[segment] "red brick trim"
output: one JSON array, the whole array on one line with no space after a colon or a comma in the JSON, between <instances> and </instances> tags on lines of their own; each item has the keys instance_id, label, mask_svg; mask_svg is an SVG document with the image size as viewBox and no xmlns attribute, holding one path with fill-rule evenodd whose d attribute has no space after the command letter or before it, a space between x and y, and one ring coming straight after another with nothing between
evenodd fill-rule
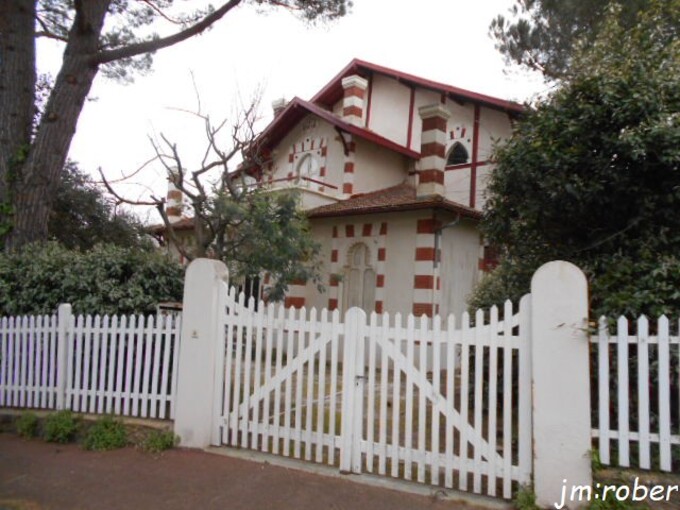
<instances>
[{"instance_id":1,"label":"red brick trim","mask_svg":"<svg viewBox=\"0 0 680 510\"><path fill-rule=\"evenodd\" d=\"M384 287L385 279L385 275L380 274L376 276L376 287L378 288L382 288Z\"/></svg>"},{"instance_id":2,"label":"red brick trim","mask_svg":"<svg viewBox=\"0 0 680 510\"><path fill-rule=\"evenodd\" d=\"M345 116L355 115L361 118L363 114L363 110L359 107L355 106L350 106L348 107L344 107L343 110L343 116L347 117Z\"/></svg>"},{"instance_id":3,"label":"red brick trim","mask_svg":"<svg viewBox=\"0 0 680 510\"><path fill-rule=\"evenodd\" d=\"M332 231L332 236L333 238L337 238L338 236L338 228L337 226L333 226Z\"/></svg>"},{"instance_id":4,"label":"red brick trim","mask_svg":"<svg viewBox=\"0 0 680 510\"><path fill-rule=\"evenodd\" d=\"M372 224L364 224L362 227L362 236L366 237L367 236L371 236L372 234Z\"/></svg>"},{"instance_id":5,"label":"red brick trim","mask_svg":"<svg viewBox=\"0 0 680 510\"><path fill-rule=\"evenodd\" d=\"M354 173L354 163L352 162L346 162L344 166L344 173Z\"/></svg>"},{"instance_id":6,"label":"red brick trim","mask_svg":"<svg viewBox=\"0 0 680 510\"><path fill-rule=\"evenodd\" d=\"M297 308L301 308L305 306L305 298L303 297L286 297L285 299L284 306L287 308L292 307Z\"/></svg>"},{"instance_id":7,"label":"red brick trim","mask_svg":"<svg viewBox=\"0 0 680 510\"><path fill-rule=\"evenodd\" d=\"M383 305L383 301L376 301L375 304L375 312L382 315L384 307Z\"/></svg>"},{"instance_id":8,"label":"red brick trim","mask_svg":"<svg viewBox=\"0 0 680 510\"><path fill-rule=\"evenodd\" d=\"M446 150L444 145L440 143L434 142L429 143L421 144L421 158L429 156L437 156L442 158L446 158Z\"/></svg>"},{"instance_id":9,"label":"red brick trim","mask_svg":"<svg viewBox=\"0 0 680 510\"><path fill-rule=\"evenodd\" d=\"M345 236L349 238L354 237L355 233L354 229L354 225L345 225Z\"/></svg>"},{"instance_id":10,"label":"red brick trim","mask_svg":"<svg viewBox=\"0 0 680 510\"><path fill-rule=\"evenodd\" d=\"M290 285L295 286L306 286L306 281L303 279L294 279L290 281Z\"/></svg>"},{"instance_id":11,"label":"red brick trim","mask_svg":"<svg viewBox=\"0 0 680 510\"><path fill-rule=\"evenodd\" d=\"M179 190L169 190L167 193L167 198L170 200L181 200L182 198L182 192Z\"/></svg>"},{"instance_id":12,"label":"red brick trim","mask_svg":"<svg viewBox=\"0 0 680 510\"><path fill-rule=\"evenodd\" d=\"M338 307L338 301L339 300L332 298L328 300L328 307L329 311L332 311L337 309Z\"/></svg>"},{"instance_id":13,"label":"red brick trim","mask_svg":"<svg viewBox=\"0 0 680 510\"><path fill-rule=\"evenodd\" d=\"M429 118L423 119L422 131L438 130L444 132L446 131L447 125L447 121L442 117L435 116Z\"/></svg>"},{"instance_id":14,"label":"red brick trim","mask_svg":"<svg viewBox=\"0 0 680 510\"><path fill-rule=\"evenodd\" d=\"M326 175L326 168L327 167L324 166L320 167L320 175L321 177L325 177Z\"/></svg>"},{"instance_id":15,"label":"red brick trim","mask_svg":"<svg viewBox=\"0 0 680 510\"><path fill-rule=\"evenodd\" d=\"M329 281L329 285L332 287L337 287L339 284L339 278L337 275L333 274L331 274Z\"/></svg>"},{"instance_id":16,"label":"red brick trim","mask_svg":"<svg viewBox=\"0 0 680 510\"><path fill-rule=\"evenodd\" d=\"M431 318L433 314L433 305L428 303L413 303L412 312L415 316L419 317L423 314Z\"/></svg>"},{"instance_id":17,"label":"red brick trim","mask_svg":"<svg viewBox=\"0 0 680 510\"><path fill-rule=\"evenodd\" d=\"M431 218L426 218L424 219L419 219L417 222L417 234L434 234L436 227L436 221Z\"/></svg>"},{"instance_id":18,"label":"red brick trim","mask_svg":"<svg viewBox=\"0 0 680 510\"><path fill-rule=\"evenodd\" d=\"M289 163L293 163L294 159L294 154L290 153L292 154L289 154Z\"/></svg>"},{"instance_id":19,"label":"red brick trim","mask_svg":"<svg viewBox=\"0 0 680 510\"><path fill-rule=\"evenodd\" d=\"M386 235L387 233L388 224L386 222L382 222L380 228L379 235Z\"/></svg>"},{"instance_id":20,"label":"red brick trim","mask_svg":"<svg viewBox=\"0 0 680 510\"><path fill-rule=\"evenodd\" d=\"M432 247L417 247L415 254L415 261L434 261L436 258L436 250Z\"/></svg>"},{"instance_id":21,"label":"red brick trim","mask_svg":"<svg viewBox=\"0 0 680 510\"><path fill-rule=\"evenodd\" d=\"M425 183L433 182L444 185L444 172L441 170L430 169L424 170L419 173L420 176L419 183Z\"/></svg>"},{"instance_id":22,"label":"red brick trim","mask_svg":"<svg viewBox=\"0 0 680 510\"><path fill-rule=\"evenodd\" d=\"M352 194L353 192L353 185L350 183L344 183L343 186L343 193L346 194Z\"/></svg>"},{"instance_id":23,"label":"red brick trim","mask_svg":"<svg viewBox=\"0 0 680 510\"><path fill-rule=\"evenodd\" d=\"M165 211L167 216L174 216L176 217L181 216L181 207L166 207Z\"/></svg>"},{"instance_id":24,"label":"red brick trim","mask_svg":"<svg viewBox=\"0 0 680 510\"><path fill-rule=\"evenodd\" d=\"M363 99L365 94L365 90L362 88L356 86L352 86L345 89L344 90L344 97L349 97L354 96Z\"/></svg>"},{"instance_id":25,"label":"red brick trim","mask_svg":"<svg viewBox=\"0 0 680 510\"><path fill-rule=\"evenodd\" d=\"M385 248L379 248L378 251L378 261L385 261L386 259L386 252Z\"/></svg>"},{"instance_id":26,"label":"red brick trim","mask_svg":"<svg viewBox=\"0 0 680 510\"><path fill-rule=\"evenodd\" d=\"M327 146L322 146L321 149L321 155L322 157L326 157L327 155Z\"/></svg>"},{"instance_id":27,"label":"red brick trim","mask_svg":"<svg viewBox=\"0 0 680 510\"><path fill-rule=\"evenodd\" d=\"M434 289L434 277L431 275L414 275L414 289Z\"/></svg>"},{"instance_id":28,"label":"red brick trim","mask_svg":"<svg viewBox=\"0 0 680 510\"><path fill-rule=\"evenodd\" d=\"M337 249L333 249L331 252L331 262L338 262L338 251Z\"/></svg>"}]
</instances>

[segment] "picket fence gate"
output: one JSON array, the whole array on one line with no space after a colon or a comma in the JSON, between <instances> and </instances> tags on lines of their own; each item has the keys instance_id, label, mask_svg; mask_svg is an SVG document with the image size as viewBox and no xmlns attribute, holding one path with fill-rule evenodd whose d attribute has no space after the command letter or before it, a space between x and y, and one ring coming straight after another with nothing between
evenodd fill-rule
<instances>
[{"instance_id":1,"label":"picket fence gate","mask_svg":"<svg viewBox=\"0 0 680 510\"><path fill-rule=\"evenodd\" d=\"M223 336L217 358L224 361L218 369L212 442L338 466L342 472L371 473L506 498L531 479L531 372L527 322L528 300L515 315L510 301L504 306L502 321L497 308L491 309L487 324L482 310L476 313L473 326L467 313L458 327L452 315L444 324L439 317L432 318L371 313L369 318L358 308L351 309L341 318L339 311L285 308L281 305L258 303L222 283L219 295Z\"/></svg>"},{"instance_id":2,"label":"picket fence gate","mask_svg":"<svg viewBox=\"0 0 680 510\"><path fill-rule=\"evenodd\" d=\"M650 322L644 315L632 324L635 334L631 334L631 326L625 317L618 317L614 334L610 334L609 319L600 317L598 335L591 336L591 343L596 352L596 366L598 411L593 417L598 420L592 434L597 440L600 461L604 464L625 467L633 465L642 469L656 468L670 472L680 459L680 348L680 336L670 334L670 321L664 315L652 324L654 334L650 334ZM631 453L632 444L637 451ZM612 442L617 444L612 450ZM677 326L680 333L680 321Z\"/></svg>"},{"instance_id":3,"label":"picket fence gate","mask_svg":"<svg viewBox=\"0 0 680 510\"><path fill-rule=\"evenodd\" d=\"M174 417L174 403L181 321L179 316L110 316L72 315L70 305L61 305L57 315L6 317L0 318L0 407L69 410L86 413L111 414L136 417L165 419Z\"/></svg>"}]
</instances>

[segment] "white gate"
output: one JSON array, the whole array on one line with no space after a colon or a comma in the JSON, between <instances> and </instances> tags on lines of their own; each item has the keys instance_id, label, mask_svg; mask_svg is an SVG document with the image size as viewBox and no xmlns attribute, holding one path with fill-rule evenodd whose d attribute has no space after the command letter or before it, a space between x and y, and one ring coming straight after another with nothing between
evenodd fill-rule
<instances>
[{"instance_id":1,"label":"white gate","mask_svg":"<svg viewBox=\"0 0 680 510\"><path fill-rule=\"evenodd\" d=\"M514 316L511 303L506 303L501 321L496 307L486 316L478 310L473 323L465 313L458 328L452 316L444 324L439 317L431 318L372 313L368 319L360 309L351 309L342 320L338 311L286 309L281 305L247 302L224 285L222 292L225 350L215 415L220 417L213 432L214 442L338 466L342 472L368 472L445 487L510 498L517 485L531 481L531 375L528 330L528 300Z\"/></svg>"}]
</instances>

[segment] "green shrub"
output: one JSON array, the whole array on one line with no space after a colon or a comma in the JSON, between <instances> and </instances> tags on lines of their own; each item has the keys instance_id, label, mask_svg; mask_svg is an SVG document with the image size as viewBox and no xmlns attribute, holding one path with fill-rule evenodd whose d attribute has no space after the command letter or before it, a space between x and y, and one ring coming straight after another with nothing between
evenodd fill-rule
<instances>
[{"instance_id":1,"label":"green shrub","mask_svg":"<svg viewBox=\"0 0 680 510\"><path fill-rule=\"evenodd\" d=\"M536 494L530 486L522 486L516 493L513 500L514 508L518 510L540 510L536 503Z\"/></svg>"},{"instance_id":2,"label":"green shrub","mask_svg":"<svg viewBox=\"0 0 680 510\"><path fill-rule=\"evenodd\" d=\"M38 436L38 429L39 421L38 416L31 412L23 412L21 416L17 418L15 424L17 433L22 437L27 438L32 438Z\"/></svg>"},{"instance_id":3,"label":"green shrub","mask_svg":"<svg viewBox=\"0 0 680 510\"><path fill-rule=\"evenodd\" d=\"M98 245L88 251L69 250L54 242L49 243L29 245L14 253L0 253L0 315L11 315L52 313L60 303L71 303L75 314L96 312L102 314L154 313L157 303L167 301L180 301L182 296L184 268L161 253L111 245ZM19 280L17 274L23 275Z\"/></svg>"},{"instance_id":4,"label":"green shrub","mask_svg":"<svg viewBox=\"0 0 680 510\"><path fill-rule=\"evenodd\" d=\"M43 437L47 442L68 443L74 439L78 430L78 422L75 416L69 410L64 410L49 415L44 421L43 430Z\"/></svg>"},{"instance_id":5,"label":"green shrub","mask_svg":"<svg viewBox=\"0 0 680 510\"><path fill-rule=\"evenodd\" d=\"M83 442L83 447L88 450L105 451L125 447L128 443L126 430L124 424L120 421L107 416L100 419L88 429Z\"/></svg>"},{"instance_id":6,"label":"green shrub","mask_svg":"<svg viewBox=\"0 0 680 510\"><path fill-rule=\"evenodd\" d=\"M162 451L170 449L176 446L178 443L179 438L171 431L166 431L154 430L149 433L140 444L141 449L147 452L154 453L158 453Z\"/></svg>"}]
</instances>

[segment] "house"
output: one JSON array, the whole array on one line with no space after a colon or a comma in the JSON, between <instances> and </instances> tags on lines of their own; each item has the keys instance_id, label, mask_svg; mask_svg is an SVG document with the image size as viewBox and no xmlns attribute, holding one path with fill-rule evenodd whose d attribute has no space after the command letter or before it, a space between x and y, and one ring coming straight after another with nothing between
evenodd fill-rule
<instances>
[{"instance_id":1,"label":"house","mask_svg":"<svg viewBox=\"0 0 680 510\"><path fill-rule=\"evenodd\" d=\"M356 305L368 312L383 311L431 315L463 312L467 297L483 272L493 264L492 250L485 246L478 230L487 177L494 168L489 159L493 146L510 136L513 120L524 111L521 105L428 80L360 60L353 60L309 101L297 97L287 103L280 99L273 104L275 116L256 142L265 158L254 174L261 185L270 189L299 188L302 206L310 219L313 236L321 245L325 292L303 282L289 287L287 305L345 310Z\"/></svg>"}]
</instances>

